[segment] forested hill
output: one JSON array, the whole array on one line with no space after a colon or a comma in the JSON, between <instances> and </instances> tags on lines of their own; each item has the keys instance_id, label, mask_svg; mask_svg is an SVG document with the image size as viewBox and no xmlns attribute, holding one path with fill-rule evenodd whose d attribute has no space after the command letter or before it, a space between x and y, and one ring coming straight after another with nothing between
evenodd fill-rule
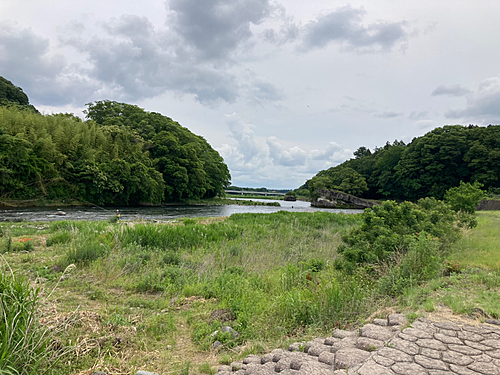
<instances>
[{"instance_id":1,"label":"forested hill","mask_svg":"<svg viewBox=\"0 0 500 375\"><path fill-rule=\"evenodd\" d=\"M361 147L354 153L355 157L337 166L321 171L299 189L309 189L312 194L319 188L336 189L362 197L376 199L385 198L415 201L423 197L432 196L441 199L448 188L460 185L460 181L467 182L477 181L483 184L485 189L498 193L500 189L500 126L492 125L486 127L453 125L437 128L407 144L398 140L392 144L388 143L382 148L376 148L373 152L365 147Z\"/></svg>"},{"instance_id":2,"label":"forested hill","mask_svg":"<svg viewBox=\"0 0 500 375\"><path fill-rule=\"evenodd\" d=\"M148 112L134 105L107 101L103 101L87 104L86 121L70 114L42 115L30 109L30 104L4 100L0 105L0 199L33 199L37 198L58 199L72 198L97 204L123 205L156 204L172 201L213 197L223 193L230 180L229 171L221 156L200 136L194 134L171 119L158 113Z\"/></svg>"}]
</instances>

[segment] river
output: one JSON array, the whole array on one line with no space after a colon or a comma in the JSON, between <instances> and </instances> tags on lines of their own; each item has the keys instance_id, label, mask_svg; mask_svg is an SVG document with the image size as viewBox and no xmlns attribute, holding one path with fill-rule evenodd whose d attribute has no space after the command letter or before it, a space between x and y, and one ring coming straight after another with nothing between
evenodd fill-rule
<instances>
[{"instance_id":1,"label":"river","mask_svg":"<svg viewBox=\"0 0 500 375\"><path fill-rule=\"evenodd\" d=\"M364 210L346 209L327 209L311 207L309 202L304 202L300 201L290 202L280 200L258 199L250 199L254 201L267 202L279 202L282 207L258 206L224 205L187 205L156 207L128 207L118 208L122 220L171 220L184 217L208 217L229 216L236 213L271 213L283 210L294 212L315 212L319 211L353 213L360 213ZM68 220L106 220L116 215L116 208L88 207L83 207L35 208L0 209L0 221L45 221ZM61 215L61 211L67 215Z\"/></svg>"}]
</instances>

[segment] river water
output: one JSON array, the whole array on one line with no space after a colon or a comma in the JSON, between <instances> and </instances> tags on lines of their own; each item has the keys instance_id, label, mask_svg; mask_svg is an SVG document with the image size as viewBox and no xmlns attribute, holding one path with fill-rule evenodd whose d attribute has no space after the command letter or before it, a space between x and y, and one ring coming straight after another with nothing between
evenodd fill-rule
<instances>
[{"instance_id":1,"label":"river water","mask_svg":"<svg viewBox=\"0 0 500 375\"><path fill-rule=\"evenodd\" d=\"M346 209L328 209L311 207L309 202L295 201L297 202L289 202L280 200L258 199L252 199L250 200L265 202L276 202L280 203L281 207L259 206L221 205L201 205L153 207L127 207L119 208L120 220L171 220L186 217L208 217L229 216L236 213L271 213L283 210L294 212L314 212L323 211L339 213L360 213L364 210ZM0 209L0 221L44 221L67 220L107 220L116 215L116 208L88 207L61 207L60 209L56 208L30 208ZM60 214L65 212L65 216Z\"/></svg>"}]
</instances>

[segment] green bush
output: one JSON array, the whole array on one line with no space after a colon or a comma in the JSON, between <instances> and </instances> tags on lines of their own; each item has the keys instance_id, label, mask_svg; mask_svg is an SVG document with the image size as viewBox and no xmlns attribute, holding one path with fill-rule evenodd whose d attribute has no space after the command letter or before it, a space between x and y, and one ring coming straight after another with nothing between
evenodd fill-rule
<instances>
[{"instance_id":1,"label":"green bush","mask_svg":"<svg viewBox=\"0 0 500 375\"><path fill-rule=\"evenodd\" d=\"M33 374L40 372L43 368L48 366L53 353L49 346L50 338L45 330L38 323L36 316L38 297L38 291L30 287L29 282L21 277L0 272L0 374L16 375Z\"/></svg>"},{"instance_id":2,"label":"green bush","mask_svg":"<svg viewBox=\"0 0 500 375\"><path fill-rule=\"evenodd\" d=\"M343 255L341 265L348 269L352 270L360 263L374 264L392 259L394 255L407 249L420 232L425 232L440 239L440 251L448 251L451 244L457 240L459 235L458 229L454 226L456 215L447 204L432 198L420 199L417 204L409 202L398 204L393 201L386 201L382 205L367 209L362 215L362 222L361 226L352 230L343 237L345 244L339 247L339 252Z\"/></svg>"},{"instance_id":3,"label":"green bush","mask_svg":"<svg viewBox=\"0 0 500 375\"><path fill-rule=\"evenodd\" d=\"M468 214L474 214L477 206L486 195L481 189L484 185L476 181L472 184L461 181L459 186L451 188L445 193L444 200L451 206L454 211L458 212L462 211Z\"/></svg>"}]
</instances>

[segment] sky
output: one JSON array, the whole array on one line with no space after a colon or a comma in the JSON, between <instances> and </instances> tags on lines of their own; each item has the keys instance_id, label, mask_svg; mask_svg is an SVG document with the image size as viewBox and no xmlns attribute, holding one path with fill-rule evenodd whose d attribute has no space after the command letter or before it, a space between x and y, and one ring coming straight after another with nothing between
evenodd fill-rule
<instances>
[{"instance_id":1,"label":"sky","mask_svg":"<svg viewBox=\"0 0 500 375\"><path fill-rule=\"evenodd\" d=\"M138 105L148 111L161 112L207 140L223 157L232 174L232 185L248 187L296 188L320 171L348 160L361 145L372 149L397 140L409 141L445 124L500 124L500 7L497 0L374 0L368 1L268 0L0 0L0 75L22 88L41 113L71 112L82 117L86 102L110 100Z\"/></svg>"}]
</instances>

